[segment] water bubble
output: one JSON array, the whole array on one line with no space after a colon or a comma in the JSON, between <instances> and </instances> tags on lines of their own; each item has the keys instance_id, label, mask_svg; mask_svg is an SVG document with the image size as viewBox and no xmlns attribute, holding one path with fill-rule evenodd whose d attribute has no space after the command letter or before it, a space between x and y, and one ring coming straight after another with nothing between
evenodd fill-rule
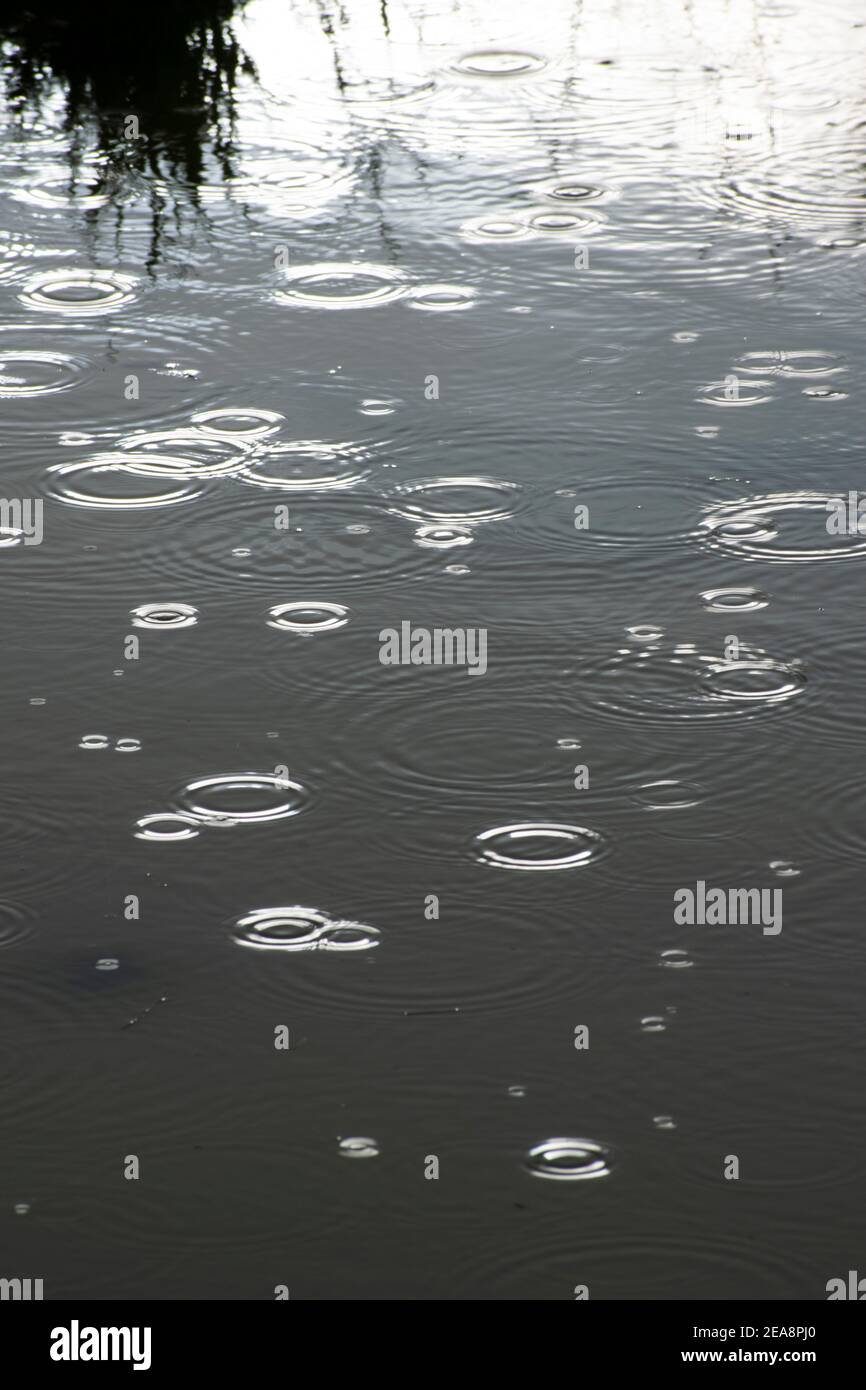
<instances>
[{"instance_id":1,"label":"water bubble","mask_svg":"<svg viewBox=\"0 0 866 1390\"><path fill-rule=\"evenodd\" d=\"M131 610L131 618L134 626L158 629L186 628L196 624L198 620L198 609L185 603L172 602L170 603L148 603Z\"/></svg>"},{"instance_id":2,"label":"water bubble","mask_svg":"<svg viewBox=\"0 0 866 1390\"><path fill-rule=\"evenodd\" d=\"M96 961L95 969L102 971L113 971L119 969L119 960L114 958L102 958Z\"/></svg>"},{"instance_id":3,"label":"water bubble","mask_svg":"<svg viewBox=\"0 0 866 1390\"><path fill-rule=\"evenodd\" d=\"M778 860L770 862L769 867L777 877L790 878L800 876L802 871L797 867L788 861Z\"/></svg>"},{"instance_id":4,"label":"water bubble","mask_svg":"<svg viewBox=\"0 0 866 1390\"><path fill-rule=\"evenodd\" d=\"M458 564L453 564L445 567L445 573L459 576L468 575L471 571L469 566Z\"/></svg>"},{"instance_id":5,"label":"water bubble","mask_svg":"<svg viewBox=\"0 0 866 1390\"><path fill-rule=\"evenodd\" d=\"M295 816L304 810L309 800L309 791L301 784L283 776L261 773L239 773L207 776L191 780L178 795L177 802L181 813L211 825L234 826L239 824L266 823Z\"/></svg>"},{"instance_id":6,"label":"water bubble","mask_svg":"<svg viewBox=\"0 0 866 1390\"><path fill-rule=\"evenodd\" d=\"M112 312L134 302L136 282L133 277L110 270L83 270L61 269L33 275L25 284L18 298L29 308L60 313L72 316L88 316Z\"/></svg>"},{"instance_id":7,"label":"water bubble","mask_svg":"<svg viewBox=\"0 0 866 1390\"><path fill-rule=\"evenodd\" d=\"M79 743L79 748L89 750L101 750L109 747L109 740L107 736L100 734L90 734L82 737Z\"/></svg>"},{"instance_id":8,"label":"water bubble","mask_svg":"<svg viewBox=\"0 0 866 1390\"><path fill-rule=\"evenodd\" d=\"M645 1032L658 1032L666 1030L667 1025L663 1017L659 1016L647 1016L641 1019L641 1029Z\"/></svg>"},{"instance_id":9,"label":"water bubble","mask_svg":"<svg viewBox=\"0 0 866 1390\"><path fill-rule=\"evenodd\" d=\"M497 867L528 871L548 871L581 867L599 859L606 852L606 842L600 833L587 828L554 822L524 822L494 828L481 833L475 839L479 859Z\"/></svg>"},{"instance_id":10,"label":"water bubble","mask_svg":"<svg viewBox=\"0 0 866 1390\"><path fill-rule=\"evenodd\" d=\"M372 1138L358 1136L341 1139L339 1143L339 1152L344 1156L352 1158L370 1158L379 1156L380 1151L377 1142Z\"/></svg>"},{"instance_id":11,"label":"water bubble","mask_svg":"<svg viewBox=\"0 0 866 1390\"><path fill-rule=\"evenodd\" d=\"M633 640L644 643L654 643L660 641L664 634L664 629L655 625L639 625L626 628L626 634Z\"/></svg>"},{"instance_id":12,"label":"water bubble","mask_svg":"<svg viewBox=\"0 0 866 1390\"><path fill-rule=\"evenodd\" d=\"M653 1123L656 1128L668 1131L676 1129L676 1122L671 1115L660 1115L653 1117Z\"/></svg>"},{"instance_id":13,"label":"water bubble","mask_svg":"<svg viewBox=\"0 0 866 1390\"><path fill-rule=\"evenodd\" d=\"M292 602L276 606L270 610L268 625L281 630L306 635L333 630L346 625L349 620L349 609L340 604L331 602Z\"/></svg>"},{"instance_id":14,"label":"water bubble","mask_svg":"<svg viewBox=\"0 0 866 1390\"><path fill-rule=\"evenodd\" d=\"M526 1094L526 1088L521 1085L513 1085L508 1087L507 1094L513 1098L524 1098Z\"/></svg>"},{"instance_id":15,"label":"water bubble","mask_svg":"<svg viewBox=\"0 0 866 1390\"><path fill-rule=\"evenodd\" d=\"M824 387L809 387L803 389L802 394L808 397L829 400L843 400L848 398L848 393Z\"/></svg>"},{"instance_id":16,"label":"water bubble","mask_svg":"<svg viewBox=\"0 0 866 1390\"><path fill-rule=\"evenodd\" d=\"M317 909L296 906L258 909L250 912L236 922L233 929L234 938L238 945L261 950L277 950L290 952L320 950L331 951L361 951L378 947L380 934L376 928L344 919L334 919Z\"/></svg>"},{"instance_id":17,"label":"water bubble","mask_svg":"<svg viewBox=\"0 0 866 1390\"><path fill-rule=\"evenodd\" d=\"M678 948L671 948L661 951L659 957L660 963L664 968L679 969L693 968L694 961L690 959L686 951Z\"/></svg>"},{"instance_id":18,"label":"water bubble","mask_svg":"<svg viewBox=\"0 0 866 1390\"><path fill-rule=\"evenodd\" d=\"M394 413L400 403L395 400L364 399L359 407L359 413L371 417L387 416Z\"/></svg>"},{"instance_id":19,"label":"water bubble","mask_svg":"<svg viewBox=\"0 0 866 1390\"><path fill-rule=\"evenodd\" d=\"M25 1216L30 1212L31 1208L30 1203L16 1203L13 1208L14 1212L17 1216Z\"/></svg>"},{"instance_id":20,"label":"water bubble","mask_svg":"<svg viewBox=\"0 0 866 1390\"><path fill-rule=\"evenodd\" d=\"M568 737L557 740L557 747L566 751L573 751L581 748L581 741L575 738Z\"/></svg>"},{"instance_id":21,"label":"water bubble","mask_svg":"<svg viewBox=\"0 0 866 1390\"><path fill-rule=\"evenodd\" d=\"M23 544L26 534L23 529L10 526L0 526L0 548L6 548L18 545Z\"/></svg>"},{"instance_id":22,"label":"water bubble","mask_svg":"<svg viewBox=\"0 0 866 1390\"><path fill-rule=\"evenodd\" d=\"M610 1174L610 1154L604 1146L592 1140L564 1138L551 1138L533 1147L527 1156L527 1167L535 1175L543 1178L574 1181L599 1178Z\"/></svg>"},{"instance_id":23,"label":"water bubble","mask_svg":"<svg viewBox=\"0 0 866 1390\"><path fill-rule=\"evenodd\" d=\"M117 740L115 746L115 751L122 753L129 753L141 750L141 742L138 738L125 737Z\"/></svg>"},{"instance_id":24,"label":"water bubble","mask_svg":"<svg viewBox=\"0 0 866 1390\"><path fill-rule=\"evenodd\" d=\"M280 303L330 309L359 308L386 304L400 298L407 292L408 284L405 274L397 267L367 263L331 263L323 262L296 267L285 272L284 279L288 287L277 290L275 296Z\"/></svg>"}]
</instances>

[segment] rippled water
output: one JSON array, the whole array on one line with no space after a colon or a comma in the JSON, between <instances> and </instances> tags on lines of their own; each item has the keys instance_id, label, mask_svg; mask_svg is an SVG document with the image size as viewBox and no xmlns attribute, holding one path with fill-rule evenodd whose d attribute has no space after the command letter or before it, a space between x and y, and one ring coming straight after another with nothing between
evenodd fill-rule
<instances>
[{"instance_id":1,"label":"rippled water","mask_svg":"<svg viewBox=\"0 0 866 1390\"><path fill-rule=\"evenodd\" d=\"M862 605L866 528L856 525L862 454L866 153L862 106L866 26L855 2L526 5L507 0L156 5L111 29L36 2L0 29L0 382L5 771L0 786L0 1097L6 1117L0 1275L42 1277L51 1298L270 1298L280 1282L297 1298L565 1298L585 1284L592 1298L817 1298L862 1257L864 935L857 888L866 862ZM784 929L679 924L673 894L697 885L782 891ZM485 666L379 659L385 632L484 632ZM854 526L827 524L836 502Z\"/></svg>"}]
</instances>

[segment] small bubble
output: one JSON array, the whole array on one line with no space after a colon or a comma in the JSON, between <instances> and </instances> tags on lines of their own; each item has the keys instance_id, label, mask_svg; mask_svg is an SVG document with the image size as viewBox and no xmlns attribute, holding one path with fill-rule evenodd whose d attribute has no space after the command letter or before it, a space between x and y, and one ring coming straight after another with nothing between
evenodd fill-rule
<instances>
[{"instance_id":1,"label":"small bubble","mask_svg":"<svg viewBox=\"0 0 866 1390\"><path fill-rule=\"evenodd\" d=\"M537 1145L530 1150L527 1160L527 1168L537 1176L550 1179L575 1181L602 1177L610 1174L609 1155L603 1146L591 1140L563 1138L554 1138Z\"/></svg>"},{"instance_id":2,"label":"small bubble","mask_svg":"<svg viewBox=\"0 0 866 1390\"><path fill-rule=\"evenodd\" d=\"M789 878L796 877L800 875L802 871L790 862L781 860L770 861L769 867L778 877Z\"/></svg>"},{"instance_id":3,"label":"small bubble","mask_svg":"<svg viewBox=\"0 0 866 1390\"><path fill-rule=\"evenodd\" d=\"M370 1158L379 1156L380 1151L377 1143L374 1139L359 1136L346 1138L339 1141L339 1150L342 1155L352 1158Z\"/></svg>"},{"instance_id":4,"label":"small bubble","mask_svg":"<svg viewBox=\"0 0 866 1390\"><path fill-rule=\"evenodd\" d=\"M119 960L114 958L101 958L96 962L95 969L102 971L112 971L119 969Z\"/></svg>"},{"instance_id":5,"label":"small bubble","mask_svg":"<svg viewBox=\"0 0 866 1390\"><path fill-rule=\"evenodd\" d=\"M685 950L676 948L660 951L660 964L666 968L681 969L690 968L694 965L694 961L690 959Z\"/></svg>"}]
</instances>

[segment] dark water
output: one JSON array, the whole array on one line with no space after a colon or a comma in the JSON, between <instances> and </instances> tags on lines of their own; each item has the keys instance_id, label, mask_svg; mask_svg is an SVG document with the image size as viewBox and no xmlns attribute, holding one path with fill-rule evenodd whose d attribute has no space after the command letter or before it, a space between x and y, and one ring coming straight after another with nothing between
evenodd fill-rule
<instances>
[{"instance_id":1,"label":"dark water","mask_svg":"<svg viewBox=\"0 0 866 1390\"><path fill-rule=\"evenodd\" d=\"M0 928L0 1275L44 1278L46 1297L271 1299L280 1284L295 1298L571 1299L578 1284L593 1298L818 1299L863 1256L866 1135L862 1101L866 815L862 535L828 531L828 501L862 485L866 147L863 9L850 3L543 3L254 3L152 7L120 28L98 4L55 23L42 5L4 12L0 228L0 393L3 497L21 506L2 517L2 728ZM486 665L383 665L380 633L403 625L486 633ZM781 891L782 917L711 925L676 922L674 893L697 886ZM41 500L43 536L22 524Z\"/></svg>"}]
</instances>

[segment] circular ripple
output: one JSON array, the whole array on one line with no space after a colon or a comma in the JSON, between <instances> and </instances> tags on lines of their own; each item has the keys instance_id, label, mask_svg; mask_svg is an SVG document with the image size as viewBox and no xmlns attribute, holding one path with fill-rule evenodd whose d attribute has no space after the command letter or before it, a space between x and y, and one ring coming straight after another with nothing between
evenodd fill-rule
<instances>
[{"instance_id":1,"label":"circular ripple","mask_svg":"<svg viewBox=\"0 0 866 1390\"><path fill-rule=\"evenodd\" d=\"M131 610L131 617L134 626L152 629L168 629L185 628L195 625L198 620L198 610L191 605L174 602L170 603L148 603Z\"/></svg>"},{"instance_id":2,"label":"circular ripple","mask_svg":"<svg viewBox=\"0 0 866 1390\"><path fill-rule=\"evenodd\" d=\"M599 230L604 225L601 213L579 215L573 212L558 211L546 209L530 214L527 219L527 226L537 233L544 235L561 235L568 236L587 233Z\"/></svg>"},{"instance_id":3,"label":"circular ripple","mask_svg":"<svg viewBox=\"0 0 866 1390\"><path fill-rule=\"evenodd\" d=\"M196 413L191 416L191 423L203 431L221 438L233 439L239 437L243 439L257 438L276 432L286 417L277 412L255 408L220 408Z\"/></svg>"},{"instance_id":4,"label":"circular ripple","mask_svg":"<svg viewBox=\"0 0 866 1390\"><path fill-rule=\"evenodd\" d=\"M671 645L621 649L614 656L584 672L590 703L602 711L662 722L673 721L747 718L789 704L806 690L806 676L797 662L783 663L753 652L734 663L699 651L692 642Z\"/></svg>"},{"instance_id":5,"label":"circular ripple","mask_svg":"<svg viewBox=\"0 0 866 1390\"><path fill-rule=\"evenodd\" d=\"M369 307L389 303L403 296L408 288L406 276L399 268L369 263L332 263L323 262L296 267L285 272L284 279L288 287L277 290L274 296L280 303L330 309Z\"/></svg>"},{"instance_id":6,"label":"circular ripple","mask_svg":"<svg viewBox=\"0 0 866 1390\"><path fill-rule=\"evenodd\" d=\"M673 779L664 779L645 784L634 793L633 799L641 805L654 810L670 810L690 808L700 804L704 800L706 793L703 788Z\"/></svg>"},{"instance_id":7,"label":"circular ripple","mask_svg":"<svg viewBox=\"0 0 866 1390\"><path fill-rule=\"evenodd\" d=\"M291 602L274 607L270 611L268 625L281 630L306 635L332 630L345 626L349 619L349 610L345 606L330 602Z\"/></svg>"},{"instance_id":8,"label":"circular ripple","mask_svg":"<svg viewBox=\"0 0 866 1390\"><path fill-rule=\"evenodd\" d=\"M377 928L344 919L335 919L318 910L299 906L256 909L238 920L233 926L233 936L238 945L258 950L353 952L370 950L380 945L380 934Z\"/></svg>"},{"instance_id":9,"label":"circular ripple","mask_svg":"<svg viewBox=\"0 0 866 1390\"><path fill-rule=\"evenodd\" d=\"M736 371L761 375L768 374L799 379L812 379L836 374L846 369L834 354L823 350L805 350L791 351L774 350L748 352L737 363Z\"/></svg>"},{"instance_id":10,"label":"circular ripple","mask_svg":"<svg viewBox=\"0 0 866 1390\"><path fill-rule=\"evenodd\" d=\"M133 277L109 270L68 270L64 269L35 274L24 285L18 299L29 308L75 316L99 315L112 312L133 302L135 298L136 281Z\"/></svg>"},{"instance_id":11,"label":"circular ripple","mask_svg":"<svg viewBox=\"0 0 866 1390\"><path fill-rule=\"evenodd\" d=\"M491 78L506 78L527 76L542 70L546 65L545 59L535 55L513 51L501 50L484 50L463 55L452 64L452 70L461 74Z\"/></svg>"},{"instance_id":12,"label":"circular ripple","mask_svg":"<svg viewBox=\"0 0 866 1390\"><path fill-rule=\"evenodd\" d=\"M502 243L528 240L532 238L532 230L528 223L516 217L483 215L468 219L461 227L461 235L469 241L481 243Z\"/></svg>"},{"instance_id":13,"label":"circular ripple","mask_svg":"<svg viewBox=\"0 0 866 1390\"><path fill-rule=\"evenodd\" d=\"M706 489L697 482L690 482L680 476L638 476L626 474L587 478L556 490L554 505L537 509L528 522L545 542L571 551L588 544L609 547L667 548L696 542L703 534L695 517L706 496Z\"/></svg>"},{"instance_id":14,"label":"circular ripple","mask_svg":"<svg viewBox=\"0 0 866 1390\"><path fill-rule=\"evenodd\" d=\"M749 378L744 381L737 380L713 382L704 387L702 399L705 403L724 408L731 407L746 407L769 402L772 398L772 382Z\"/></svg>"},{"instance_id":15,"label":"circular ripple","mask_svg":"<svg viewBox=\"0 0 866 1390\"><path fill-rule=\"evenodd\" d=\"M192 502L203 494L191 479L179 487L171 489L155 489L151 475L145 475L140 469L132 470L123 463L113 462L86 461L81 463L54 465L47 472L47 492L53 499L73 507L113 510L138 510L170 507Z\"/></svg>"},{"instance_id":16,"label":"circular ripple","mask_svg":"<svg viewBox=\"0 0 866 1390\"><path fill-rule=\"evenodd\" d=\"M725 612L739 612L765 608L769 601L768 596L759 590L746 587L739 588L731 587L704 591L701 595L708 609Z\"/></svg>"},{"instance_id":17,"label":"circular ripple","mask_svg":"<svg viewBox=\"0 0 866 1390\"><path fill-rule=\"evenodd\" d=\"M832 535L826 530L831 514L827 505L837 500L828 494L798 492L763 495L724 504L705 516L702 524L704 538L712 547L745 559L757 559L778 563L833 561L862 557L866 552L866 534Z\"/></svg>"},{"instance_id":18,"label":"circular ripple","mask_svg":"<svg viewBox=\"0 0 866 1390\"><path fill-rule=\"evenodd\" d=\"M471 308L476 301L476 291L470 288L446 284L432 284L415 288L408 292L408 304L414 309L437 312L460 311Z\"/></svg>"},{"instance_id":19,"label":"circular ripple","mask_svg":"<svg viewBox=\"0 0 866 1390\"><path fill-rule=\"evenodd\" d=\"M0 901L0 949L4 949L15 945L29 935L31 930L31 924L23 908L7 901Z\"/></svg>"},{"instance_id":20,"label":"circular ripple","mask_svg":"<svg viewBox=\"0 0 866 1390\"><path fill-rule=\"evenodd\" d=\"M140 431L121 438L119 451L98 456L98 460L122 465L131 472L151 477L219 477L236 473L245 466L249 457L249 445L235 435L208 434L203 431L179 428L170 430Z\"/></svg>"},{"instance_id":21,"label":"circular ripple","mask_svg":"<svg viewBox=\"0 0 866 1390\"><path fill-rule=\"evenodd\" d=\"M196 837L200 833L201 823L192 817L168 812L159 812L144 816L137 821L134 833L136 838L151 841L168 842L181 841Z\"/></svg>"},{"instance_id":22,"label":"circular ripple","mask_svg":"<svg viewBox=\"0 0 866 1390\"><path fill-rule=\"evenodd\" d=\"M50 351L7 348L0 351L0 397L37 397L69 390L77 384L86 364L81 360L66 354Z\"/></svg>"},{"instance_id":23,"label":"circular ripple","mask_svg":"<svg viewBox=\"0 0 866 1390\"><path fill-rule=\"evenodd\" d=\"M12 196L19 200L42 208L89 210L106 206L109 201L109 195L101 189L102 180L98 171L92 170L90 176L89 191L81 185L71 186L69 175L61 173L45 175L13 191Z\"/></svg>"},{"instance_id":24,"label":"circular ripple","mask_svg":"<svg viewBox=\"0 0 866 1390\"><path fill-rule=\"evenodd\" d=\"M536 1145L528 1153L526 1167L536 1176L548 1179L572 1181L600 1178L610 1174L611 1162L609 1150L592 1140L562 1138L553 1138Z\"/></svg>"},{"instance_id":25,"label":"circular ripple","mask_svg":"<svg viewBox=\"0 0 866 1390\"><path fill-rule=\"evenodd\" d=\"M788 148L755 164L749 173L731 179L726 183L715 181L703 190L704 196L727 211L762 219L772 218L776 225L786 222L820 228L829 224L852 223L866 214L866 195L862 175L862 151L855 145L842 148L837 144L808 145L798 142L796 148Z\"/></svg>"},{"instance_id":26,"label":"circular ripple","mask_svg":"<svg viewBox=\"0 0 866 1390\"><path fill-rule=\"evenodd\" d=\"M606 851L606 842L600 833L590 829L554 822L522 822L491 829L477 835L474 842L479 860L497 867L523 871L551 871L581 867L598 860Z\"/></svg>"},{"instance_id":27,"label":"circular ripple","mask_svg":"<svg viewBox=\"0 0 866 1390\"><path fill-rule=\"evenodd\" d=\"M416 531L413 538L415 543L421 546L438 549L449 549L468 545L474 542L474 536L469 528L449 527L431 524L419 527Z\"/></svg>"},{"instance_id":28,"label":"circular ripple","mask_svg":"<svg viewBox=\"0 0 866 1390\"><path fill-rule=\"evenodd\" d=\"M417 480L400 485L389 494L387 499L391 510L410 519L420 518L427 521L470 525L504 518L513 515L521 489L519 484L478 475L480 476L438 477Z\"/></svg>"},{"instance_id":29,"label":"circular ripple","mask_svg":"<svg viewBox=\"0 0 866 1390\"><path fill-rule=\"evenodd\" d=\"M303 812L309 800L309 790L297 781L271 774L239 773L216 775L199 778L187 783L176 798L179 812L209 825L232 826L240 824L262 824L291 817Z\"/></svg>"},{"instance_id":30,"label":"circular ripple","mask_svg":"<svg viewBox=\"0 0 866 1390\"><path fill-rule=\"evenodd\" d=\"M360 446L349 443L328 444L316 441L298 441L263 447L237 474L238 480L250 486L283 491L318 493L350 488L367 479L371 469L365 465L368 455Z\"/></svg>"}]
</instances>

